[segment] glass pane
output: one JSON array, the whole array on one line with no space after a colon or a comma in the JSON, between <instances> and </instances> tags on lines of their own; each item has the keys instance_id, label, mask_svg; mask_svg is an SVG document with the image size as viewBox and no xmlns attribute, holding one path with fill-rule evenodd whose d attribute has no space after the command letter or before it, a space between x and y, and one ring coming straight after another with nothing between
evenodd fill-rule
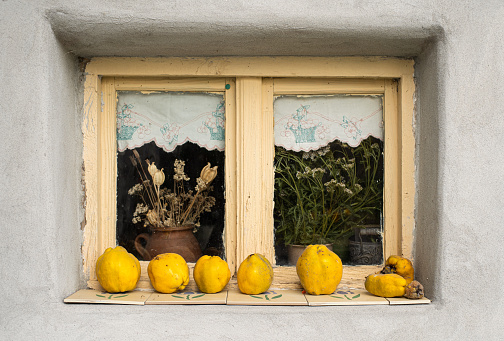
<instances>
[{"instance_id":1,"label":"glass pane","mask_svg":"<svg viewBox=\"0 0 504 341\"><path fill-rule=\"evenodd\" d=\"M137 92L119 92L117 111L117 138L118 144L117 167L117 222L116 229L117 243L142 260L149 260L157 254L167 252L181 253L187 261L195 261L190 257L198 258L198 253L224 256L223 238L225 201L224 196L224 103L222 94L171 92L145 94ZM156 170L148 165L153 165L165 176L156 175ZM183 229L178 227L194 223L191 228ZM201 172L209 162L212 167ZM217 165L217 172L213 181L214 170ZM209 182L205 189L205 181Z\"/></svg>"},{"instance_id":2,"label":"glass pane","mask_svg":"<svg viewBox=\"0 0 504 341\"><path fill-rule=\"evenodd\" d=\"M328 96L282 96L275 99L274 107L275 127L275 206L274 211L277 265L294 265L298 255L296 249L303 249L292 245L326 244L336 252L345 264L378 264L382 262L383 152L382 96L358 96L332 95Z\"/></svg>"}]
</instances>

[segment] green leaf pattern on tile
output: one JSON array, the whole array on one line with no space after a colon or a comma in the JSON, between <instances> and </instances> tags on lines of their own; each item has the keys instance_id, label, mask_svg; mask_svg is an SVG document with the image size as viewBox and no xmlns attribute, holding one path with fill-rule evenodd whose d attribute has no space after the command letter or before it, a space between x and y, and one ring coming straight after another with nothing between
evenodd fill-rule
<instances>
[{"instance_id":1,"label":"green leaf pattern on tile","mask_svg":"<svg viewBox=\"0 0 504 341\"><path fill-rule=\"evenodd\" d=\"M108 300L112 299L116 299L126 297L130 295L128 294L117 295L113 294L104 293L102 294L96 294L97 298L98 297L104 298Z\"/></svg>"},{"instance_id":2,"label":"green leaf pattern on tile","mask_svg":"<svg viewBox=\"0 0 504 341\"><path fill-rule=\"evenodd\" d=\"M351 291L338 291L337 290L336 295L330 295L330 297L346 300L353 300L358 298L362 295L358 294L357 294Z\"/></svg>"},{"instance_id":3,"label":"green leaf pattern on tile","mask_svg":"<svg viewBox=\"0 0 504 341\"><path fill-rule=\"evenodd\" d=\"M206 295L205 293L197 292L181 292L183 293L171 295L172 297L187 300L193 300L202 297Z\"/></svg>"},{"instance_id":4,"label":"green leaf pattern on tile","mask_svg":"<svg viewBox=\"0 0 504 341\"><path fill-rule=\"evenodd\" d=\"M249 296L258 299L264 299L268 301L277 299L283 296L282 294L278 294L274 291L268 291L260 295L251 295Z\"/></svg>"}]
</instances>

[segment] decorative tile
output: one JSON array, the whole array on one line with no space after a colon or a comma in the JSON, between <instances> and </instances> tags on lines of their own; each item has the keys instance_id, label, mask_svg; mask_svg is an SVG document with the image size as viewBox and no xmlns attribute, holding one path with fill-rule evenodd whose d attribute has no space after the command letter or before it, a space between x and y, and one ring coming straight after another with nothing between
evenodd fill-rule
<instances>
[{"instance_id":1,"label":"decorative tile","mask_svg":"<svg viewBox=\"0 0 504 341\"><path fill-rule=\"evenodd\" d=\"M229 289L227 303L229 305L286 305L299 306L301 305L306 306L307 302L301 290L270 290L262 294L254 295L249 295L241 293L238 289L230 290Z\"/></svg>"},{"instance_id":2,"label":"decorative tile","mask_svg":"<svg viewBox=\"0 0 504 341\"><path fill-rule=\"evenodd\" d=\"M94 303L115 304L138 305L143 305L146 300L151 294L150 292L136 291L127 292L123 293L116 293L112 294L107 292L91 289L84 289L78 291L75 293L64 299L64 303Z\"/></svg>"},{"instance_id":3,"label":"decorative tile","mask_svg":"<svg viewBox=\"0 0 504 341\"><path fill-rule=\"evenodd\" d=\"M170 294L153 293L145 303L147 305L177 304L206 304L211 305L226 304L227 295L227 291L222 291L219 293L211 294L207 294L197 291L184 291Z\"/></svg>"},{"instance_id":4,"label":"decorative tile","mask_svg":"<svg viewBox=\"0 0 504 341\"><path fill-rule=\"evenodd\" d=\"M403 297L398 297L394 298L387 298L391 305L406 305L425 304L430 304L431 302L432 301L427 298L415 299L410 299Z\"/></svg>"},{"instance_id":5,"label":"decorative tile","mask_svg":"<svg viewBox=\"0 0 504 341\"><path fill-rule=\"evenodd\" d=\"M170 294L153 293L142 291L135 291L111 294L106 292L92 289L82 289L64 299L65 303L112 304L137 305L188 304L215 305L271 305L304 306L355 305L404 305L427 304L432 302L427 298L413 300L402 297L394 298L384 298L373 295L364 290L356 289L350 289L338 290L329 295L315 295L303 294L301 290L273 290L257 295L246 295L235 289L214 294L207 294L196 291L187 291Z\"/></svg>"},{"instance_id":6,"label":"decorative tile","mask_svg":"<svg viewBox=\"0 0 504 341\"><path fill-rule=\"evenodd\" d=\"M336 290L333 294L327 295L316 295L304 294L310 306L342 305L387 305L390 303L384 298L375 296L369 293L366 290L351 289L347 290Z\"/></svg>"}]
</instances>

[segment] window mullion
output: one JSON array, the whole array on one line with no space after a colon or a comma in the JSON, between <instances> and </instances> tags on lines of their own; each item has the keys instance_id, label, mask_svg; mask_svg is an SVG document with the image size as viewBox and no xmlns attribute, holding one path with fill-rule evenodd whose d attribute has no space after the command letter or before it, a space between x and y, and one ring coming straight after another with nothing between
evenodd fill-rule
<instances>
[{"instance_id":1,"label":"window mullion","mask_svg":"<svg viewBox=\"0 0 504 341\"><path fill-rule=\"evenodd\" d=\"M273 193L272 180L265 180L265 174L272 171L272 161L265 158L271 158L273 154L267 149L272 149L273 129L272 110L266 112L270 117L269 121L265 119L263 109L263 83L261 77L241 77L236 79L236 109L237 123L236 134L237 154L236 158L237 166L237 256L236 260L238 264L251 253L261 253L271 260L274 260L273 241L273 228L265 221L269 211L272 207ZM271 132L271 137L263 135L267 126Z\"/></svg>"}]
</instances>

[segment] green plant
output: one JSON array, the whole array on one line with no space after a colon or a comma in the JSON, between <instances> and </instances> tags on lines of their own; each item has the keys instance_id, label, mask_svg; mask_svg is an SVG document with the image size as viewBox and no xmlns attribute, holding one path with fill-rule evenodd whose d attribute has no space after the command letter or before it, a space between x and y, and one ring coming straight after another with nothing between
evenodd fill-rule
<instances>
[{"instance_id":1,"label":"green plant","mask_svg":"<svg viewBox=\"0 0 504 341\"><path fill-rule=\"evenodd\" d=\"M276 238L280 243L305 245L312 244L331 243L338 238L350 235L354 227L377 220L381 211L383 202L383 153L379 142L370 136L354 148L344 143L336 141L318 150L309 152L298 152L288 151L281 147L276 147L275 164L275 210Z\"/></svg>"}]
</instances>

